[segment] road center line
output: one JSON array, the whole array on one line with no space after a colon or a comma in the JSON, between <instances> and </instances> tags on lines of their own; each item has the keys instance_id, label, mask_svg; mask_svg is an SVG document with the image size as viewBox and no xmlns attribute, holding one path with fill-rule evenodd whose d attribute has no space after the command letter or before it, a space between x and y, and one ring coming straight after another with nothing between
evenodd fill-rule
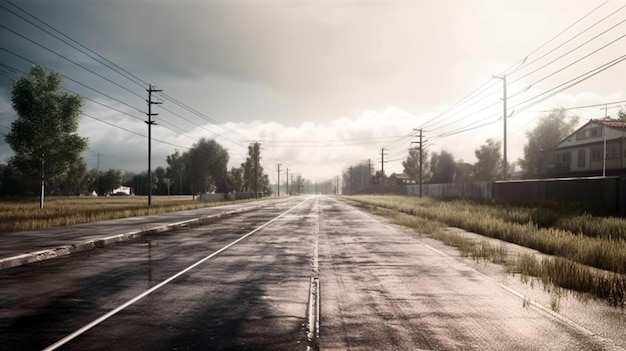
<instances>
[{"instance_id":1,"label":"road center line","mask_svg":"<svg viewBox=\"0 0 626 351\"><path fill-rule=\"evenodd\" d=\"M255 233L271 224L287 214L307 201L312 198L307 198L276 217L260 226L236 240L198 261L146 291L109 312L51 345L45 348L44 351L48 351L55 350L101 323L140 300L169 283L201 264L210 259L223 252Z\"/></svg>"}]
</instances>

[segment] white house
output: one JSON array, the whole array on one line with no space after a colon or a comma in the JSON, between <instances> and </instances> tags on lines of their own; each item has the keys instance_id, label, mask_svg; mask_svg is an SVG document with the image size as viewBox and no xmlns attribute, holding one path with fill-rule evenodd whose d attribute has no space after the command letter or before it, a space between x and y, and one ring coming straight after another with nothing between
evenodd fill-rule
<instances>
[{"instance_id":1,"label":"white house","mask_svg":"<svg viewBox=\"0 0 626 351\"><path fill-rule=\"evenodd\" d=\"M542 173L547 176L560 177L616 175L626 174L626 121L617 120L609 118L592 119L587 123L549 150L544 150L545 158L542 167Z\"/></svg>"}]
</instances>

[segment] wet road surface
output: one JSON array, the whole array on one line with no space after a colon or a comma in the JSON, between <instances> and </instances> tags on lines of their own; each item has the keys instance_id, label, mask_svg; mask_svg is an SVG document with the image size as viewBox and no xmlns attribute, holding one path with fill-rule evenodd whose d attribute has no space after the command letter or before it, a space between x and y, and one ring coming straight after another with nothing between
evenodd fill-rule
<instances>
[{"instance_id":1,"label":"wet road surface","mask_svg":"<svg viewBox=\"0 0 626 351\"><path fill-rule=\"evenodd\" d=\"M604 350L621 349L625 341L604 339L576 324L535 307L523 307L518 297L462 260L445 254L424 242L420 237L388 226L382 221L334 199L319 197L297 198L220 220L212 224L146 236L142 239L57 259L0 271L0 349L23 350L53 349L78 350L122 349L129 350L477 350Z\"/></svg>"}]
</instances>

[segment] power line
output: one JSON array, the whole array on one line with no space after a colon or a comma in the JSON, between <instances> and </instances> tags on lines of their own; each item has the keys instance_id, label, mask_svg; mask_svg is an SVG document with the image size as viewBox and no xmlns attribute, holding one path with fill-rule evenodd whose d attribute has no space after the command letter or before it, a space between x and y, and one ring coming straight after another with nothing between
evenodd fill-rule
<instances>
[{"instance_id":1,"label":"power line","mask_svg":"<svg viewBox=\"0 0 626 351\"><path fill-rule=\"evenodd\" d=\"M512 108L516 109L517 114L518 113L527 109L561 92L586 80L626 60L626 55L623 55L606 63L587 72L561 84L533 97L515 105ZM537 98L546 94L550 94L535 102L529 104L519 109L516 108Z\"/></svg>"},{"instance_id":2,"label":"power line","mask_svg":"<svg viewBox=\"0 0 626 351\"><path fill-rule=\"evenodd\" d=\"M510 75L515 73L523 68L532 64L545 57L563 46L568 43L577 38L581 35L585 33L600 23L603 22L616 13L622 10L626 5L624 5L615 11L601 19L585 29L559 45L541 56L531 61L507 74ZM591 12L583 17L581 20L585 18L599 8L608 2L608 0L596 8ZM625 21L621 21L618 25L622 24ZM573 26L569 26L566 30L572 27ZM577 24L580 20L576 22Z\"/></svg>"},{"instance_id":3,"label":"power line","mask_svg":"<svg viewBox=\"0 0 626 351\"><path fill-rule=\"evenodd\" d=\"M133 131L112 123L106 121L88 114L83 112L82 115L113 127L130 133L147 139L148 138L147 136L137 132ZM151 139L153 140L160 143L172 146L185 149L190 149L190 147L186 146L179 145L158 139L154 138Z\"/></svg>"},{"instance_id":4,"label":"power line","mask_svg":"<svg viewBox=\"0 0 626 351\"><path fill-rule=\"evenodd\" d=\"M73 82L96 93L106 97L117 102L133 109L143 114L142 110L127 103L92 87L87 85L72 78L60 72L58 72L63 78ZM12 55L21 59L34 65L39 65L35 62L23 56L5 48L0 47L0 50L4 51ZM45 66L41 66L50 71L55 71ZM22 72L24 74L28 73Z\"/></svg>"},{"instance_id":5,"label":"power line","mask_svg":"<svg viewBox=\"0 0 626 351\"><path fill-rule=\"evenodd\" d=\"M140 78L127 71L103 56L88 48L70 37L66 35L14 4L8 2L13 6L60 34L94 54L113 65L118 69L115 69L93 56L80 49L34 23L1 5L0 7L52 36L69 46L84 54L92 59L117 73L136 84L141 86L138 82L144 82ZM35 41L28 38L2 25L0 25L3 28L38 46L55 54L60 57L65 59L94 74L141 98L142 96L99 74L75 62ZM123 102L103 93L91 88L90 89L121 103ZM74 82L85 86L85 85L66 76L63 76ZM25 58L13 53L8 50L4 49L6 51L25 60ZM132 77L131 79L127 75L120 73L119 69ZM180 117L180 115L168 110L167 111ZM135 116L131 116L134 118L139 118ZM188 120L187 121L193 124L194 123ZM34 64L31 60L27 60Z\"/></svg>"},{"instance_id":6,"label":"power line","mask_svg":"<svg viewBox=\"0 0 626 351\"><path fill-rule=\"evenodd\" d=\"M61 88L70 93L78 95L82 98L91 102L107 108L134 119L139 120L143 122L143 118L133 115L127 112L90 98L71 89L65 88ZM107 97L134 109L135 108L102 92L76 81L60 73L59 74L63 77L70 80L82 85L87 88ZM175 126L169 123L165 122L166 127L164 128L195 140L200 140L186 133ZM29 73L27 73L18 69L12 67L8 65L3 64L1 65L11 69L17 73L20 73L25 75Z\"/></svg>"},{"instance_id":7,"label":"power line","mask_svg":"<svg viewBox=\"0 0 626 351\"><path fill-rule=\"evenodd\" d=\"M622 100L618 101L615 101L606 103L598 104L587 105L570 107L560 107L566 110L570 110L581 109L596 107L603 107L607 105L612 105L617 104L626 103L626 100ZM530 112L534 112L541 113L550 112L553 110L540 110L538 111L527 111Z\"/></svg>"},{"instance_id":8,"label":"power line","mask_svg":"<svg viewBox=\"0 0 626 351\"><path fill-rule=\"evenodd\" d=\"M0 4L0 8L1 8L30 24L53 37L80 52L96 61L134 83L143 88L144 86L148 84L139 78L96 52L88 48L79 42L73 39L30 13L11 2L7 0L4 0L9 4L39 22L86 50L117 68L112 67L86 52L56 35L11 10ZM129 75L130 77L120 72L120 70Z\"/></svg>"},{"instance_id":9,"label":"power line","mask_svg":"<svg viewBox=\"0 0 626 351\"><path fill-rule=\"evenodd\" d=\"M531 85L533 85L544 80L565 69L568 68L577 63L604 49L609 46L626 37L626 35L622 35L622 36L597 49L573 62L567 65L547 76L539 80L532 83ZM528 73L516 79L511 82L512 83L516 82L523 78L527 77L529 75L538 71L555 62L583 46L596 39L601 35L607 32L606 31L593 38L592 38L580 45L551 61L535 70ZM621 22L617 25L623 24L626 20ZM618 25L610 28L613 29Z\"/></svg>"},{"instance_id":10,"label":"power line","mask_svg":"<svg viewBox=\"0 0 626 351\"><path fill-rule=\"evenodd\" d=\"M557 47L542 56L527 63L527 59L576 25L605 5L609 1L607 0L582 17L555 36L550 39L534 50L521 61L521 64L516 63L504 72L508 74L512 74L517 72L540 60L541 59L561 47L566 43L570 42L582 34L588 31L598 24L606 20L616 13L621 10L624 6L596 22L591 26L587 28ZM430 126L431 128L452 117L441 118L450 112L461 107L468 102L484 93L496 84L486 86L492 81L489 80L446 110L426 122L421 124L420 127ZM467 107L472 106L486 99L484 97L476 100ZM444 126L447 126L460 120L462 118L458 118L447 124ZM486 109L484 108L469 115L471 116ZM536 70L524 76L525 77L539 70ZM437 119L440 119L432 124L429 123ZM550 64L550 63L539 68L543 68ZM608 30L602 33L605 34Z\"/></svg>"},{"instance_id":11,"label":"power line","mask_svg":"<svg viewBox=\"0 0 626 351\"><path fill-rule=\"evenodd\" d=\"M218 126L224 130L234 135L239 137L243 140L251 140L251 139L235 130L226 126L223 124L213 119L202 113L190 106L166 94L161 94L162 97L172 102L182 108L209 122Z\"/></svg>"},{"instance_id":12,"label":"power line","mask_svg":"<svg viewBox=\"0 0 626 351\"><path fill-rule=\"evenodd\" d=\"M51 49L50 49L43 45L5 26L0 23L0 27L36 45L49 52L54 54L59 57L103 79L117 86L133 95L138 96L136 97L142 98L142 96L131 90L112 80L107 78L100 74L78 63Z\"/></svg>"}]
</instances>

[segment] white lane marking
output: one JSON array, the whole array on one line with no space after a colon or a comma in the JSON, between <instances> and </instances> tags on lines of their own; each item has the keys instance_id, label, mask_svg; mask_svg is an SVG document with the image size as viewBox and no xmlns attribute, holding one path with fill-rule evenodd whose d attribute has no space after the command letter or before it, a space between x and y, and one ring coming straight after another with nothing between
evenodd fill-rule
<instances>
[{"instance_id":1,"label":"white lane marking","mask_svg":"<svg viewBox=\"0 0 626 351\"><path fill-rule=\"evenodd\" d=\"M307 333L308 341L314 345L307 346L307 351L319 350L319 346L317 343L319 339L320 319L320 288L319 265L319 239L321 215L320 213L319 201L317 197L315 202L316 224L313 228L314 240L312 267L312 274L310 284L308 307L307 326Z\"/></svg>"},{"instance_id":2,"label":"white lane marking","mask_svg":"<svg viewBox=\"0 0 626 351\"><path fill-rule=\"evenodd\" d=\"M422 244L422 245L434 252L442 256L450 257L452 257L435 248L427 244L423 243Z\"/></svg>"},{"instance_id":3,"label":"white lane marking","mask_svg":"<svg viewBox=\"0 0 626 351\"><path fill-rule=\"evenodd\" d=\"M113 316L128 307L152 293L162 287L201 264L221 253L274 222L301 205L310 199L309 197L289 209L276 217L236 240L223 247L172 276L155 286L130 300L104 315L53 344L45 348L43 351L51 351L60 347L84 333Z\"/></svg>"},{"instance_id":4,"label":"white lane marking","mask_svg":"<svg viewBox=\"0 0 626 351\"><path fill-rule=\"evenodd\" d=\"M529 303L545 313L562 322L572 327L579 329L579 331L591 336L596 336L596 334L577 323L560 314L559 314L548 308L531 299L527 299L523 294L515 290L500 283L496 283L499 287L511 294L523 300L527 300Z\"/></svg>"},{"instance_id":5,"label":"white lane marking","mask_svg":"<svg viewBox=\"0 0 626 351\"><path fill-rule=\"evenodd\" d=\"M608 340L601 337L583 326L568 318L533 300L529 300L530 304L539 310L549 315L553 318L561 322L586 334L603 340ZM492 280L496 285L510 294L520 299L525 300L526 298L523 294L507 286ZM427 248L440 255L451 258L455 258L429 245L421 243ZM378 220L355 208L355 210L363 216L376 221ZM483 275L491 280L491 277L477 270L474 270L479 274ZM386 225L385 225L387 228L392 228Z\"/></svg>"}]
</instances>

